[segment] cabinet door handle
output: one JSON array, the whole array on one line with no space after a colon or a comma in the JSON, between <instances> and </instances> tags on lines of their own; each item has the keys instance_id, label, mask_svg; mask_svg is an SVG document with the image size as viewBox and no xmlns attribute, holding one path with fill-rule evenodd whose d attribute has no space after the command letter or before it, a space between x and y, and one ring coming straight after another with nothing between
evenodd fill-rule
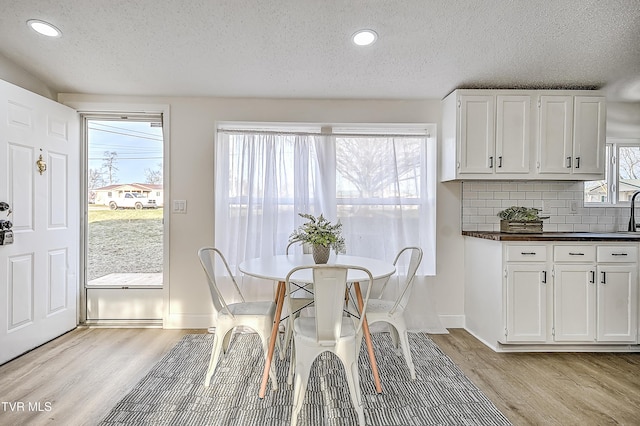
<instances>
[{"instance_id":1,"label":"cabinet door handle","mask_svg":"<svg viewBox=\"0 0 640 426\"><path fill-rule=\"evenodd\" d=\"M499 156L498 159L498 168L502 168L502 156Z\"/></svg>"},{"instance_id":2,"label":"cabinet door handle","mask_svg":"<svg viewBox=\"0 0 640 426\"><path fill-rule=\"evenodd\" d=\"M567 164L566 168L571 168L571 166L572 156L571 158L570 156L566 158L567 162Z\"/></svg>"},{"instance_id":3,"label":"cabinet door handle","mask_svg":"<svg viewBox=\"0 0 640 426\"><path fill-rule=\"evenodd\" d=\"M629 254L625 253L613 253L610 255L615 256L626 256Z\"/></svg>"},{"instance_id":4,"label":"cabinet door handle","mask_svg":"<svg viewBox=\"0 0 640 426\"><path fill-rule=\"evenodd\" d=\"M536 252L521 252L521 255L536 255Z\"/></svg>"},{"instance_id":5,"label":"cabinet door handle","mask_svg":"<svg viewBox=\"0 0 640 426\"><path fill-rule=\"evenodd\" d=\"M600 283L602 284L606 284L606 272L603 271L601 272L602 276L601 274L601 279Z\"/></svg>"},{"instance_id":6,"label":"cabinet door handle","mask_svg":"<svg viewBox=\"0 0 640 426\"><path fill-rule=\"evenodd\" d=\"M493 168L494 167L493 163L494 157L492 156L489 157L489 161L490 163L489 168Z\"/></svg>"},{"instance_id":7,"label":"cabinet door handle","mask_svg":"<svg viewBox=\"0 0 640 426\"><path fill-rule=\"evenodd\" d=\"M595 271L590 271L590 278L589 283L595 283Z\"/></svg>"},{"instance_id":8,"label":"cabinet door handle","mask_svg":"<svg viewBox=\"0 0 640 426\"><path fill-rule=\"evenodd\" d=\"M584 256L584 253L580 253L570 252L569 255L572 256Z\"/></svg>"},{"instance_id":9,"label":"cabinet door handle","mask_svg":"<svg viewBox=\"0 0 640 426\"><path fill-rule=\"evenodd\" d=\"M542 283L545 284L547 283L547 271L542 271Z\"/></svg>"},{"instance_id":10,"label":"cabinet door handle","mask_svg":"<svg viewBox=\"0 0 640 426\"><path fill-rule=\"evenodd\" d=\"M575 160L576 164L575 168L580 168L580 157L576 157Z\"/></svg>"}]
</instances>

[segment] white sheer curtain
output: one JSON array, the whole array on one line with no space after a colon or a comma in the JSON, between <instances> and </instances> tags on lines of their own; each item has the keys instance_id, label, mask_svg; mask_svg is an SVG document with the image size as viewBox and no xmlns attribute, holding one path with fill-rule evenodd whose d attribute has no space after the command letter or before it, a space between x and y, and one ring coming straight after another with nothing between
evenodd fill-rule
<instances>
[{"instance_id":1,"label":"white sheer curtain","mask_svg":"<svg viewBox=\"0 0 640 426\"><path fill-rule=\"evenodd\" d=\"M424 135L335 134L327 135L308 132L281 132L258 130L236 130L220 128L216 140L215 211L215 245L225 253L233 270L237 272L237 265L244 260L255 257L284 253L290 233L304 221L297 213L323 214L332 221L342 221L348 254L378 258L391 261L402 247L412 245L421 246L425 253L415 293L425 298L423 306L431 303L425 288L417 290L426 275L435 275L435 141ZM239 282L246 297L257 299L273 298L273 286L249 277L242 277ZM426 316L423 309L418 309L409 321L411 329L427 331L438 327L439 322L433 311ZM406 265L399 265L399 272Z\"/></svg>"}]
</instances>

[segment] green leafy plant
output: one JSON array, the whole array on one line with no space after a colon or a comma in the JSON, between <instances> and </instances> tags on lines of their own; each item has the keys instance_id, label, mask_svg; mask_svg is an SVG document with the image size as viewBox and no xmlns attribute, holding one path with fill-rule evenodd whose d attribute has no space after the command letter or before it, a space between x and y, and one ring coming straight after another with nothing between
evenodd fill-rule
<instances>
[{"instance_id":1,"label":"green leafy plant","mask_svg":"<svg viewBox=\"0 0 640 426\"><path fill-rule=\"evenodd\" d=\"M513 206L501 211L497 215L503 220L525 222L540 221L543 219L548 219L548 216L544 217L539 217L539 210L535 208L520 207L516 206Z\"/></svg>"},{"instance_id":2,"label":"green leafy plant","mask_svg":"<svg viewBox=\"0 0 640 426\"><path fill-rule=\"evenodd\" d=\"M341 234L342 230L342 225L339 221L335 224L333 224L325 218L322 214L316 218L316 217L310 214L299 213L299 216L309 220L292 232L289 238L289 242L301 242L313 245L319 245L332 248L337 253L345 252L345 241Z\"/></svg>"}]
</instances>

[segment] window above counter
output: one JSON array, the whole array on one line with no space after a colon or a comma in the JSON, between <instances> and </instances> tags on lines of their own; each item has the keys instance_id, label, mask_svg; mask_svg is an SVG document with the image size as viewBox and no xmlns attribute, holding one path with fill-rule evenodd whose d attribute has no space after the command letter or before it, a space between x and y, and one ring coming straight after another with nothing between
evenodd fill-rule
<instances>
[{"instance_id":1,"label":"window above counter","mask_svg":"<svg viewBox=\"0 0 640 426\"><path fill-rule=\"evenodd\" d=\"M640 139L631 139L611 138L607 140L605 152L605 173L603 179L584 182L584 203L586 207L609 206L616 206L627 207L634 192L640 190Z\"/></svg>"}]
</instances>

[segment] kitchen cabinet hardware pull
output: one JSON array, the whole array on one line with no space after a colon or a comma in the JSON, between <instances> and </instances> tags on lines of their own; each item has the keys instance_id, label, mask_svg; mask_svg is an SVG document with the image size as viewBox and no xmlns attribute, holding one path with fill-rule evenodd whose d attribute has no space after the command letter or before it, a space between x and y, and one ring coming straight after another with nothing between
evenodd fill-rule
<instances>
[{"instance_id":1,"label":"kitchen cabinet hardware pull","mask_svg":"<svg viewBox=\"0 0 640 426\"><path fill-rule=\"evenodd\" d=\"M542 281L542 283L546 284L547 282L547 271L542 271L543 276Z\"/></svg>"},{"instance_id":2,"label":"kitchen cabinet hardware pull","mask_svg":"<svg viewBox=\"0 0 640 426\"><path fill-rule=\"evenodd\" d=\"M576 157L575 160L576 164L576 168L580 168L580 157Z\"/></svg>"},{"instance_id":3,"label":"kitchen cabinet hardware pull","mask_svg":"<svg viewBox=\"0 0 640 426\"><path fill-rule=\"evenodd\" d=\"M601 279L600 283L602 284L606 284L606 272L604 271L601 272L602 276L601 274Z\"/></svg>"},{"instance_id":4,"label":"kitchen cabinet hardware pull","mask_svg":"<svg viewBox=\"0 0 640 426\"><path fill-rule=\"evenodd\" d=\"M571 168L571 163L572 157L568 156L570 157L565 158L567 159L567 164L566 168Z\"/></svg>"},{"instance_id":5,"label":"kitchen cabinet hardware pull","mask_svg":"<svg viewBox=\"0 0 640 426\"><path fill-rule=\"evenodd\" d=\"M612 253L612 256L627 256L627 253Z\"/></svg>"},{"instance_id":6,"label":"kitchen cabinet hardware pull","mask_svg":"<svg viewBox=\"0 0 640 426\"><path fill-rule=\"evenodd\" d=\"M569 255L574 256L584 256L584 253L580 253L570 252Z\"/></svg>"},{"instance_id":7,"label":"kitchen cabinet hardware pull","mask_svg":"<svg viewBox=\"0 0 640 426\"><path fill-rule=\"evenodd\" d=\"M590 271L591 279L590 277L589 283L595 283L595 271Z\"/></svg>"},{"instance_id":8,"label":"kitchen cabinet hardware pull","mask_svg":"<svg viewBox=\"0 0 640 426\"><path fill-rule=\"evenodd\" d=\"M494 158L495 157L491 156L489 158L490 163L489 168L493 168L494 167L493 162Z\"/></svg>"},{"instance_id":9,"label":"kitchen cabinet hardware pull","mask_svg":"<svg viewBox=\"0 0 640 426\"><path fill-rule=\"evenodd\" d=\"M536 252L521 252L521 255L536 255Z\"/></svg>"},{"instance_id":10,"label":"kitchen cabinet hardware pull","mask_svg":"<svg viewBox=\"0 0 640 426\"><path fill-rule=\"evenodd\" d=\"M502 156L499 156L498 159L498 168L502 168Z\"/></svg>"}]
</instances>

